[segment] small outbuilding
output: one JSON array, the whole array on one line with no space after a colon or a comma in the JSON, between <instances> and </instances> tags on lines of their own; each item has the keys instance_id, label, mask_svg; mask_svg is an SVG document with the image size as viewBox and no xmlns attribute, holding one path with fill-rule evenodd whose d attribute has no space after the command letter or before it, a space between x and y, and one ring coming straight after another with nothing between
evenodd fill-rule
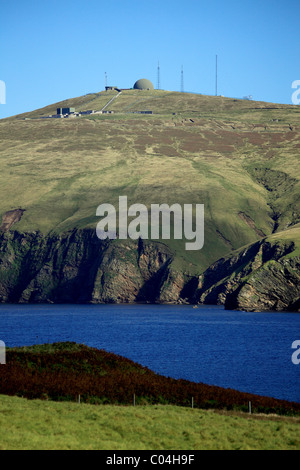
<instances>
[{"instance_id":1,"label":"small outbuilding","mask_svg":"<svg viewBox=\"0 0 300 470\"><path fill-rule=\"evenodd\" d=\"M57 115L63 114L62 115L68 114L75 113L75 108L71 107L73 108L57 108Z\"/></svg>"},{"instance_id":2,"label":"small outbuilding","mask_svg":"<svg viewBox=\"0 0 300 470\"><path fill-rule=\"evenodd\" d=\"M114 90L118 92L122 91L118 88L119 87L114 86L106 86L105 89L107 91Z\"/></svg>"}]
</instances>

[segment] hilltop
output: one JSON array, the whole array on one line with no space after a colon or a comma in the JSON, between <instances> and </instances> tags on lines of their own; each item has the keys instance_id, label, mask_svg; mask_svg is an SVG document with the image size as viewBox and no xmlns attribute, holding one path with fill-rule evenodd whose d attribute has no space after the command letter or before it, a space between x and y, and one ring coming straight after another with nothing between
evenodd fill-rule
<instances>
[{"instance_id":1,"label":"hilltop","mask_svg":"<svg viewBox=\"0 0 300 470\"><path fill-rule=\"evenodd\" d=\"M129 204L140 203L148 207L153 203L205 204L205 241L203 249L196 252L184 250L184 241L144 242L142 248L132 241L97 245L100 258L88 282L93 301L134 301L138 298L147 300L151 290L151 300L176 301L192 298L200 275L220 259L234 256L237 250L264 240L273 234L282 234L299 223L299 189L300 109L296 106L164 91L124 90L118 97L116 90L94 93L53 104L44 108L0 121L0 214L2 218L2 282L0 289L3 301L22 298L26 301L55 300L61 298L50 293L60 285L61 292L67 275L75 279L85 262L88 267L90 254L97 251L93 233L99 220L95 212L99 204L107 202L117 207L119 195L127 195ZM116 97L107 108L108 114L89 114L61 119L46 118L56 113L57 107L74 107L76 111L101 110L115 95ZM114 277L116 289L122 278L128 292L119 292L107 285L109 273ZM38 257L40 261L39 268L26 269ZM81 240L94 239L90 249ZM46 294L42 292L48 281L52 285ZM54 262L55 250L62 252ZM299 233L294 231L293 236L299 239ZM139 114L150 110L154 114ZM76 238L77 250L72 244ZM41 245L46 247L40 252Z\"/></svg>"},{"instance_id":2,"label":"hilltop","mask_svg":"<svg viewBox=\"0 0 300 470\"><path fill-rule=\"evenodd\" d=\"M5 120L44 118L57 113L57 108L75 108L76 112L91 110L99 112L111 99L116 98L105 110L109 112L128 115L148 110L159 116L173 116L177 114L188 117L202 117L210 119L223 119L229 123L237 121L248 123L257 123L269 125L278 123L290 126L299 122L299 110L297 106L234 98L229 98L222 96L215 96L160 90L143 90L127 89L120 92L113 90L102 91L64 100L41 108L5 119ZM122 116L114 116L115 119Z\"/></svg>"}]
</instances>

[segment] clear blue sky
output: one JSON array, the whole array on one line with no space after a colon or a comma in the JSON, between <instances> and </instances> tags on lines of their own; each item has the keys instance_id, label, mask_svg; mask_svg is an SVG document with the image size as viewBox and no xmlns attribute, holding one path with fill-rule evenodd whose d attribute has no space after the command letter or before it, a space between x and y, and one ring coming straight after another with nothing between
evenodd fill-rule
<instances>
[{"instance_id":1,"label":"clear blue sky","mask_svg":"<svg viewBox=\"0 0 300 470\"><path fill-rule=\"evenodd\" d=\"M251 94L255 100L291 104L292 82L300 79L300 0L243 0L239 1L201 0L106 0L0 0L0 50L1 60L0 79L6 83L6 104L0 104L0 118L32 110L65 99L104 89L106 71L109 84L121 87L131 87L138 78L147 78L157 85L157 64L160 63L160 88L168 90L180 91L181 75L181 64L184 71L184 91L215 95L215 58L218 54L218 94L240 98Z\"/></svg>"}]
</instances>

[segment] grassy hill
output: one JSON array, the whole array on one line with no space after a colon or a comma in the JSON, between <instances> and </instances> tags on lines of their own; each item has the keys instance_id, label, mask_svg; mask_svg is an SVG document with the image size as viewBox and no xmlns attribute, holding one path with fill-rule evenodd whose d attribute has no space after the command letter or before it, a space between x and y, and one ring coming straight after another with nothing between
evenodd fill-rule
<instances>
[{"instance_id":1,"label":"grassy hill","mask_svg":"<svg viewBox=\"0 0 300 470\"><path fill-rule=\"evenodd\" d=\"M118 196L128 196L128 206L134 203L145 204L149 210L152 203L205 204L205 237L203 250L185 251L185 240L161 240L173 254L172 268L189 278L201 274L220 258L231 256L239 249L275 234L282 234L300 222L300 177L299 162L300 140L300 108L294 106L157 90L150 91L124 90L119 96L115 90L94 93L50 105L44 108L0 121L0 216L2 220L0 231L39 232L44 236L59 236L74 230L90 229L94 232L99 219L96 215L96 208L103 203L111 203L118 209ZM76 111L100 110L116 95L116 99L105 109L114 114L91 114L73 118L57 119L46 117L56 113L56 107L75 107ZM148 115L138 113L146 110L154 112Z\"/></svg>"}]
</instances>

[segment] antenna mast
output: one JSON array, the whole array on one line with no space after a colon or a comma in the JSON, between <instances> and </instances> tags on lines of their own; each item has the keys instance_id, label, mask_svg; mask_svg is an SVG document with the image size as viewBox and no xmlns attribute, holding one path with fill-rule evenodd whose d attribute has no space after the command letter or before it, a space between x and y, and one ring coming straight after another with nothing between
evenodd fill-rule
<instances>
[{"instance_id":1,"label":"antenna mast","mask_svg":"<svg viewBox=\"0 0 300 470\"><path fill-rule=\"evenodd\" d=\"M158 61L157 74L157 88L159 91L160 87L160 66Z\"/></svg>"},{"instance_id":2,"label":"antenna mast","mask_svg":"<svg viewBox=\"0 0 300 470\"><path fill-rule=\"evenodd\" d=\"M107 86L107 72L105 72L105 89Z\"/></svg>"},{"instance_id":3,"label":"antenna mast","mask_svg":"<svg viewBox=\"0 0 300 470\"><path fill-rule=\"evenodd\" d=\"M216 54L216 97L218 93L218 57Z\"/></svg>"},{"instance_id":4,"label":"antenna mast","mask_svg":"<svg viewBox=\"0 0 300 470\"><path fill-rule=\"evenodd\" d=\"M183 70L183 66L181 66L181 92L184 92L184 81Z\"/></svg>"}]
</instances>

